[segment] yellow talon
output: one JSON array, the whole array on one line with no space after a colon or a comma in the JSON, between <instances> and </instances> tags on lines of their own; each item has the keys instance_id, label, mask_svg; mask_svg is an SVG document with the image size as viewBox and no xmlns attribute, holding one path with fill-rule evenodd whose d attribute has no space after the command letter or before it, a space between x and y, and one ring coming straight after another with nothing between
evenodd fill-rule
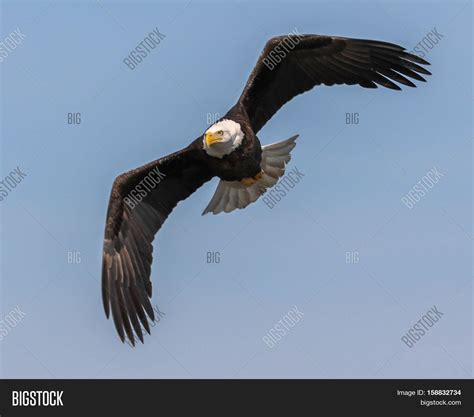
<instances>
[{"instance_id":1,"label":"yellow talon","mask_svg":"<svg viewBox=\"0 0 474 417\"><path fill-rule=\"evenodd\" d=\"M240 182L244 185L248 187L249 186L253 185L256 181L253 177L245 177L247 178L242 178Z\"/></svg>"},{"instance_id":2,"label":"yellow talon","mask_svg":"<svg viewBox=\"0 0 474 417\"><path fill-rule=\"evenodd\" d=\"M246 177L240 180L242 181L240 181L243 185L247 186L251 186L252 185L263 177L263 170L262 170L254 177Z\"/></svg>"}]
</instances>

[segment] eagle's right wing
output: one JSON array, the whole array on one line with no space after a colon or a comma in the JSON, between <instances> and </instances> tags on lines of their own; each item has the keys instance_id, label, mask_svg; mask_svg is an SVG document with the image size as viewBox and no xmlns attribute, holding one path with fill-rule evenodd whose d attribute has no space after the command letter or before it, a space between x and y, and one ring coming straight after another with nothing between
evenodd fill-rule
<instances>
[{"instance_id":1,"label":"eagle's right wing","mask_svg":"<svg viewBox=\"0 0 474 417\"><path fill-rule=\"evenodd\" d=\"M154 315L150 300L152 289L150 278L152 259L152 242L155 235L178 202L185 199L212 177L205 165L201 161L200 154L202 150L190 147L118 176L113 185L108 207L103 250L102 281L102 295L105 312L108 318L111 310L116 329L123 342L127 336L134 345L134 330L139 339L143 342L143 337L140 322L149 334L150 331L147 316L154 321Z\"/></svg>"}]
</instances>

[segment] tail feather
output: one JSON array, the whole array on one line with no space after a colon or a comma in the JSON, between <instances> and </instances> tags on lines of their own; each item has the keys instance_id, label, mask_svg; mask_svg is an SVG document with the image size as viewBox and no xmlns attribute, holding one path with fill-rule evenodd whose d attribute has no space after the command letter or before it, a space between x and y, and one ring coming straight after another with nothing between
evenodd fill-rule
<instances>
[{"instance_id":1,"label":"tail feather","mask_svg":"<svg viewBox=\"0 0 474 417\"><path fill-rule=\"evenodd\" d=\"M217 214L221 212L230 212L236 209L241 209L256 201L259 197L265 193L267 189L275 185L280 177L284 175L286 165L291 159L291 152L296 145L295 142L299 135L296 135L286 140L263 146L262 153L261 167L264 172L262 178L250 186L246 186L238 181L231 182L220 180L216 190L208 205L203 212L202 215L209 213Z\"/></svg>"}]
</instances>

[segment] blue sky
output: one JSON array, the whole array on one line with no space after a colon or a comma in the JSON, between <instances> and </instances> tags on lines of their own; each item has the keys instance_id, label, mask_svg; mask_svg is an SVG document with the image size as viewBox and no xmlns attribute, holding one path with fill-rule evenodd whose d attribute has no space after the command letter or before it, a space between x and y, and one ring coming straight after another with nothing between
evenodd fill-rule
<instances>
[{"instance_id":1,"label":"blue sky","mask_svg":"<svg viewBox=\"0 0 474 417\"><path fill-rule=\"evenodd\" d=\"M1 202L1 316L4 320L18 306L26 316L1 339L1 376L13 378L257 378L467 378L472 376L472 221L472 62L472 10L469 2L183 2L118 2L103 1L73 2L2 2L2 41L18 28L27 36L0 64L2 107L1 178L19 166L27 175ZM209 182L174 211L154 241L153 304L166 314L135 350L119 342L112 322L105 319L100 296L100 266L105 213L114 176L186 146L206 129L208 114L223 114L235 103L267 38L293 31L385 40L411 49L435 28L443 36L427 54L433 74L428 83L399 92L342 86L317 88L286 105L258 134L263 144L300 134L289 168L297 167L305 176L273 210L260 201L243 211L201 217L218 181ZM132 71L121 61L155 27L167 37ZM411 349L400 340L433 305L444 315ZM434 167L443 176L412 209L405 206L401 199ZM295 306L304 316L270 349L262 339ZM66 114L81 112L81 124L69 126ZM206 263L207 252L220 252L220 263ZM358 113L359 124L345 124L346 113ZM79 253L80 263L68 263L68 252Z\"/></svg>"}]
</instances>

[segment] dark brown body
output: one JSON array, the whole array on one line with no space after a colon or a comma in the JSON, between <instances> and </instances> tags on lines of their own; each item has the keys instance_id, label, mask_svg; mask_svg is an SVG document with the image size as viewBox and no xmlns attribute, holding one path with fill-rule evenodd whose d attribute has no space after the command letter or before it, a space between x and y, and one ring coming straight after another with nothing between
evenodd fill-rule
<instances>
[{"instance_id":1,"label":"dark brown body","mask_svg":"<svg viewBox=\"0 0 474 417\"><path fill-rule=\"evenodd\" d=\"M201 150L202 161L213 176L217 176L223 180L228 181L239 181L243 178L254 177L261 171L260 164L262 151L260 142L252 129L245 110L238 105L236 105L220 120L229 119L239 123L244 134L244 138L241 145L233 152L221 158L212 157L207 154L203 148L203 139L204 133L190 145Z\"/></svg>"}]
</instances>

